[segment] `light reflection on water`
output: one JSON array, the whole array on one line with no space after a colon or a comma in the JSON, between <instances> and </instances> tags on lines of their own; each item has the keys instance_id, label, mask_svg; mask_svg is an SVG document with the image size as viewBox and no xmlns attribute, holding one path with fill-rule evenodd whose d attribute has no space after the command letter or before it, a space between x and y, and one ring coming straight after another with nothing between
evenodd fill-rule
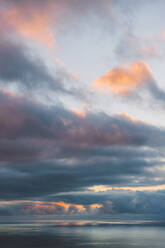
<instances>
[{"instance_id":1,"label":"light reflection on water","mask_svg":"<svg viewBox=\"0 0 165 248\"><path fill-rule=\"evenodd\" d=\"M0 247L5 248L13 247L44 248L66 248L72 247L97 248L165 248L165 225L155 225L149 224L145 225L144 223L133 225L133 223L125 225L122 222L122 225L117 224L105 225L105 223L99 223L99 226L96 222L91 223L85 222L80 223L54 222L45 223L43 222L39 222L35 223L14 223L0 224Z\"/></svg>"}]
</instances>

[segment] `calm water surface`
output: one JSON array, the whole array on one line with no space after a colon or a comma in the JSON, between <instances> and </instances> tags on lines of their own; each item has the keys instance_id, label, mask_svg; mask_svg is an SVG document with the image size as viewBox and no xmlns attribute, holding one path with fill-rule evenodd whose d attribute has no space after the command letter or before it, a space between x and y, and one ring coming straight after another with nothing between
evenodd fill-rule
<instances>
[{"instance_id":1,"label":"calm water surface","mask_svg":"<svg viewBox=\"0 0 165 248\"><path fill-rule=\"evenodd\" d=\"M36 222L38 223L0 223L0 248L50 248L66 248L73 247L92 248L96 247L97 248L165 248L165 226L161 224L141 224L123 224L91 223L56 223L52 222L50 223Z\"/></svg>"}]
</instances>

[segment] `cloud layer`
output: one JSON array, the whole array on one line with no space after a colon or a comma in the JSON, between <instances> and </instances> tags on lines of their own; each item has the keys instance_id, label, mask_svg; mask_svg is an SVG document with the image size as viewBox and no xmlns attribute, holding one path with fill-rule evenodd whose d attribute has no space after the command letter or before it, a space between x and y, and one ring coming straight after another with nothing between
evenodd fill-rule
<instances>
[{"instance_id":1,"label":"cloud layer","mask_svg":"<svg viewBox=\"0 0 165 248\"><path fill-rule=\"evenodd\" d=\"M47 215L68 217L75 216L81 218L93 216L99 218L105 215L155 215L164 218L165 188L164 178L165 174L164 160L165 132L164 122L161 127L154 124L154 116L147 122L143 121L138 117L134 118L130 113L132 106L125 110L118 101L119 97L128 104L138 98L157 103L159 109L164 106L165 98L165 93L158 83L153 70L154 66L147 60L155 53L154 46L147 46L137 39L133 32L125 37L124 44L118 40L124 32L125 27L131 29L136 22L135 13L142 5L131 1L94 1L77 1L73 0L23 1L0 0L1 7L0 14L0 29L2 36L0 42L0 186L0 216L26 216ZM83 60L83 52L87 51L85 55L87 59L94 56L93 52L86 46L92 35L96 35L96 28L105 46L97 45L98 59L103 66L93 64L96 79L93 86L90 82L91 67L86 69L90 81L85 82L71 70ZM106 40L102 37L109 37L112 42L111 61L103 64L103 58L98 56L106 49ZM79 61L75 61L76 45L72 43L72 50L68 49L67 38L71 36L73 41L81 39L81 35L85 37L82 50L78 49L78 57ZM61 51L64 47L70 56L67 61ZM98 77L106 68L111 68L104 76ZM108 92L108 102L104 97L104 92ZM121 66L119 56L121 54L123 64ZM135 113L139 107L143 107L143 101L140 106L136 106ZM130 55L128 49L130 43Z\"/></svg>"}]
</instances>

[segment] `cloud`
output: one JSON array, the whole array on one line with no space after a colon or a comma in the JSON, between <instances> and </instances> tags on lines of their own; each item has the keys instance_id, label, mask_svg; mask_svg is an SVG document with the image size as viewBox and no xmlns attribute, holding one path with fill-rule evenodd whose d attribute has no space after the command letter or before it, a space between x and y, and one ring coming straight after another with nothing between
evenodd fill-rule
<instances>
[{"instance_id":1,"label":"cloud","mask_svg":"<svg viewBox=\"0 0 165 248\"><path fill-rule=\"evenodd\" d=\"M158 86L155 81L152 81L149 86L149 91L150 93L153 98L154 99L162 104L164 108L165 100L165 91Z\"/></svg>"},{"instance_id":2,"label":"cloud","mask_svg":"<svg viewBox=\"0 0 165 248\"><path fill-rule=\"evenodd\" d=\"M7 92L0 91L0 126L1 130L0 139L0 188L1 200L14 199L22 199L43 198L51 196L66 192L72 192L83 191L95 185L108 185L111 187L119 187L122 183L124 188L131 184L137 186L144 185L145 179L150 186L162 184L164 174L162 170L164 153L160 151L163 150L165 145L165 130L139 121L134 121L131 119L121 115L110 116L104 113L95 113L87 112L83 118L73 112L61 106L49 106L28 98ZM161 181L155 181L157 176Z\"/></svg>"},{"instance_id":3,"label":"cloud","mask_svg":"<svg viewBox=\"0 0 165 248\"><path fill-rule=\"evenodd\" d=\"M43 215L54 214L62 215L67 214L67 215L80 214L86 212L86 207L80 204L74 204L62 202L49 202L35 201L31 201L30 204L25 205L22 211L25 214Z\"/></svg>"},{"instance_id":4,"label":"cloud","mask_svg":"<svg viewBox=\"0 0 165 248\"><path fill-rule=\"evenodd\" d=\"M81 89L78 84L75 83L76 79L71 76L65 69L57 64L55 65L54 72L50 71L47 65L42 61L41 57L35 54L32 54L28 47L26 45L19 42L11 39L5 35L0 41L0 88L6 90L11 88L20 92L23 93L31 92L33 95L37 93L43 96L46 96L50 94L60 94L66 96L78 97L78 99L87 99L87 93L85 94Z\"/></svg>"},{"instance_id":5,"label":"cloud","mask_svg":"<svg viewBox=\"0 0 165 248\"><path fill-rule=\"evenodd\" d=\"M117 45L115 51L115 53L117 57L117 59L124 61L129 60L127 61L134 60L142 60L146 59L159 58L160 60L160 54L159 47L160 43L158 39L157 38L149 37L139 37L134 34L133 30L129 29L125 31L121 39Z\"/></svg>"},{"instance_id":6,"label":"cloud","mask_svg":"<svg viewBox=\"0 0 165 248\"><path fill-rule=\"evenodd\" d=\"M17 200L15 201L0 201L0 216L3 215L7 215L5 216L12 215L62 215L83 215L87 214L96 213L102 206L102 204L95 203L93 204L77 204L64 202L62 201L56 202L50 201L52 202L44 201L21 200Z\"/></svg>"},{"instance_id":7,"label":"cloud","mask_svg":"<svg viewBox=\"0 0 165 248\"><path fill-rule=\"evenodd\" d=\"M154 198L156 194L160 195L156 199L159 204L164 204L164 161L165 129L135 119L126 113L111 115L101 112L91 112L88 108L88 103L81 108L77 102L73 103L74 100L86 100L88 93L86 88L82 89L81 82L63 66L56 60L56 66L50 62L50 66L37 54L33 47L44 45L50 49L60 46L56 35L62 32L62 36L72 32L78 26L79 30L85 26L87 19L91 24L90 28L93 32L96 19L103 26L108 19L108 33L111 28L120 32L116 27L130 25L135 8L133 4L127 4L122 1L109 1L91 0L87 1L65 0L57 1L50 0L46 1L42 0L32 1L0 0L2 6L0 29L3 36L0 42L0 177L0 215L65 215L97 214L148 213L153 214L156 203ZM115 94L127 98L141 93L143 89L148 91L153 98L163 102L165 94L157 85L149 66L144 61L136 61L129 65L112 69L105 75L96 81L95 85L100 90L105 87ZM152 46L147 47L139 41L135 42L135 37L129 37L128 43L134 44L140 60L143 53L149 56L156 51ZM65 107L61 105L45 104L44 94L56 99L57 97L64 98ZM162 207L158 208L162 214Z\"/></svg>"},{"instance_id":8,"label":"cloud","mask_svg":"<svg viewBox=\"0 0 165 248\"><path fill-rule=\"evenodd\" d=\"M85 202L85 204L68 203L62 201L56 202L28 200L14 201L0 201L0 216L9 216L14 215L18 216L22 215L27 216L32 216L51 215L55 217L60 215L65 220L64 218L78 216L81 220L85 216L87 219L93 216L95 220L102 218L102 219L106 218L106 221L110 221L113 218L120 219L122 216L122 214L126 214L125 217L130 218L149 218L164 219L164 210L163 208L165 200L165 196L164 192L138 192L113 193L109 193L99 194L97 193L88 195L83 193L78 201L81 202ZM92 202L96 202L96 198L98 203L90 203Z\"/></svg>"},{"instance_id":9,"label":"cloud","mask_svg":"<svg viewBox=\"0 0 165 248\"><path fill-rule=\"evenodd\" d=\"M102 146L108 147L114 145L135 145L140 146L145 145L149 146L151 141L152 146L160 146L164 145L164 141L162 137L164 134L164 130L142 122L136 122L131 119L121 115L111 116L104 113L93 113L87 112L83 119L81 117L72 111L59 106L49 106L21 96L13 95L2 90L0 93L1 116L3 116L0 122L3 129L3 133L1 133L1 138L11 139L12 137L19 138L48 139L51 141L55 140L62 144L71 148L72 145L77 147Z\"/></svg>"},{"instance_id":10,"label":"cloud","mask_svg":"<svg viewBox=\"0 0 165 248\"><path fill-rule=\"evenodd\" d=\"M47 0L46 2L42 0L35 1L16 1L6 0L8 1L1 0L1 4L3 8L1 12L1 19L18 32L23 38L27 38L35 41L38 43L43 44L51 48L56 45L56 41L55 34L58 28L61 24L64 28L66 26L67 31L69 24L73 29L76 23L80 23L82 24L81 20L90 13L90 14L99 16L100 15L105 18L105 15L111 17L111 4L104 0L101 4L99 0L96 0L93 6L93 1L83 2L78 2L74 0L68 0L70 1L63 0L59 1ZM107 6L108 8L109 11L107 11Z\"/></svg>"},{"instance_id":11,"label":"cloud","mask_svg":"<svg viewBox=\"0 0 165 248\"><path fill-rule=\"evenodd\" d=\"M80 86L77 82L78 80L75 76L68 72L66 68L61 66L51 58L50 59L53 64L53 69L45 62L41 56L37 54L37 51L32 48L29 43L25 42L24 36L21 38L20 32L25 32L25 34L34 36L31 38L37 38L42 41L42 36L48 44L49 35L44 33L45 30L43 25L38 18L44 18L43 12L49 16L49 12L46 12L46 8L50 6L48 2L48 6L44 8L45 4L42 0L36 3L30 1L28 3L24 1L15 2L7 1L5 4L2 0L2 7L0 18L0 28L2 35L3 33L0 43L0 88L5 90L10 89L26 93L30 91L33 95L37 93L41 96L52 96L59 94L71 97L75 97L79 99L85 99L86 95ZM15 22L21 27L15 27ZM40 28L35 26L40 24ZM7 16L10 12L11 16ZM51 0L50 5L53 3ZM28 25L25 29L24 26ZM23 20L19 19L23 17Z\"/></svg>"},{"instance_id":12,"label":"cloud","mask_svg":"<svg viewBox=\"0 0 165 248\"><path fill-rule=\"evenodd\" d=\"M60 83L56 82L52 75L50 74L48 69L44 63L43 63L39 57L32 56L28 50L28 48L18 43L7 40L9 39L2 38L0 42L0 75L1 85L2 85L6 86L10 84L14 84L18 85L22 88L26 88L28 89L41 87L41 85L51 85L55 87L60 90L61 88Z\"/></svg>"},{"instance_id":13,"label":"cloud","mask_svg":"<svg viewBox=\"0 0 165 248\"><path fill-rule=\"evenodd\" d=\"M83 118L87 115L86 114L83 110L79 110L75 108L72 110L75 114L76 114L82 118Z\"/></svg>"},{"instance_id":14,"label":"cloud","mask_svg":"<svg viewBox=\"0 0 165 248\"><path fill-rule=\"evenodd\" d=\"M26 3L22 1L22 3L10 2L9 1L10 5L6 7L4 11L1 11L1 19L23 36L26 38L29 38L34 40L42 44L42 43L47 45L49 47L53 46L56 43L53 31L51 25L52 27L52 22L51 17L52 19L51 10L52 8L49 0L47 5L42 6L43 4L40 0L41 6L37 4L29 4L30 2L27 5Z\"/></svg>"},{"instance_id":15,"label":"cloud","mask_svg":"<svg viewBox=\"0 0 165 248\"><path fill-rule=\"evenodd\" d=\"M105 87L109 88L110 90L116 94L122 95L123 96L128 95L135 91L139 88L144 86L144 85L152 80L152 73L148 65L144 62L135 62L128 66L115 68L111 70L105 75L96 81L94 85L97 89L101 89Z\"/></svg>"},{"instance_id":16,"label":"cloud","mask_svg":"<svg viewBox=\"0 0 165 248\"><path fill-rule=\"evenodd\" d=\"M143 186L131 187L127 186L123 187L112 187L101 185L97 185L95 186L89 187L89 190L91 190L95 192L103 192L115 190L122 190L134 192L139 191L152 191L150 192L161 190L165 190L165 185L161 185L147 186Z\"/></svg>"},{"instance_id":17,"label":"cloud","mask_svg":"<svg viewBox=\"0 0 165 248\"><path fill-rule=\"evenodd\" d=\"M79 161L78 160L73 163L73 159L58 159L39 161L33 159L33 161L18 160L14 162L6 161L1 162L0 173L1 171L0 180L0 186L1 200L36 199L44 199L49 196L56 201L58 201L59 196L55 194L60 193L78 192L77 191L82 192L88 188L98 184L111 185L114 187L120 184L126 185L129 183L134 183L136 177L140 183L148 177L150 177L152 185L153 183L154 174L157 166L161 166L160 160L146 162L145 159L141 159L137 157L133 159L122 159L119 152L117 157L113 156L108 159L94 159ZM65 199L61 199L66 202L69 196L65 195ZM153 170L153 175L149 170L149 168Z\"/></svg>"},{"instance_id":18,"label":"cloud","mask_svg":"<svg viewBox=\"0 0 165 248\"><path fill-rule=\"evenodd\" d=\"M134 101L139 96L142 100L144 96L145 95L141 95L141 91L147 92L151 98L150 100L152 101L154 100L158 101L160 107L160 102L164 107L165 99L165 93L163 89L159 88L154 77L152 72L149 66L144 62L138 61L140 62L135 62L131 64L128 66L123 66L115 68L111 70L103 76L95 81L94 83L94 87L101 92L106 93L108 88L111 92L124 98L128 99L129 97Z\"/></svg>"},{"instance_id":19,"label":"cloud","mask_svg":"<svg viewBox=\"0 0 165 248\"><path fill-rule=\"evenodd\" d=\"M2 7L1 15L1 19L17 31L23 38L27 38L52 48L52 46L56 45L56 33L58 29L62 27L62 31L69 32L77 27L83 26L87 17L90 19L93 18L99 18L101 25L107 26L107 20L108 22L108 30L111 29L116 30L115 27L121 25L126 25L126 22L132 22L134 18L135 10L134 12L135 4L132 5L128 0L129 6L121 1L112 1L102 0L100 3L100 0L95 0L94 4L92 0L87 1L65 0L57 1L59 0L49 0L45 1L41 0L35 1L29 0L28 2L25 0L20 1L4 0L0 0ZM138 8L140 4L136 4L136 11ZM122 21L119 21L119 16ZM126 13L123 16L122 13Z\"/></svg>"},{"instance_id":20,"label":"cloud","mask_svg":"<svg viewBox=\"0 0 165 248\"><path fill-rule=\"evenodd\" d=\"M133 117L127 113L125 112L120 115L130 120L131 121L136 123L137 122L139 121L137 120Z\"/></svg>"},{"instance_id":21,"label":"cloud","mask_svg":"<svg viewBox=\"0 0 165 248\"><path fill-rule=\"evenodd\" d=\"M115 191L98 193L85 193L78 196L73 194L71 198L72 202L86 203L91 204L97 201L102 207L98 208L96 214L94 215L95 221L98 217L98 219L105 219L110 221L114 218L115 219L119 219L119 221L122 217L125 221L125 218L132 219L134 220L139 218L141 220L142 218L147 219L145 218L158 219L164 219L164 212L163 208L165 200L165 193L162 189L162 191L155 191L151 192L143 191L145 192L136 191L138 192L118 191L120 192ZM67 197L66 193L63 197Z\"/></svg>"}]
</instances>

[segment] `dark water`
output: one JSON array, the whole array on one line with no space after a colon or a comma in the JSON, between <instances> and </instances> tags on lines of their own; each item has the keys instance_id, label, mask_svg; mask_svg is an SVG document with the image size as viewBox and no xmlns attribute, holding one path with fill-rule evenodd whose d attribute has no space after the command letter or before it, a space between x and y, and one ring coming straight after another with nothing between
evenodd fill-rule
<instances>
[{"instance_id":1,"label":"dark water","mask_svg":"<svg viewBox=\"0 0 165 248\"><path fill-rule=\"evenodd\" d=\"M76 247L87 248L133 248L165 248L165 228L164 224L160 223L130 223L121 223L115 224L99 223L53 223L55 222L48 223L39 222L35 223L0 223L0 248L51 248L72 248Z\"/></svg>"}]
</instances>

